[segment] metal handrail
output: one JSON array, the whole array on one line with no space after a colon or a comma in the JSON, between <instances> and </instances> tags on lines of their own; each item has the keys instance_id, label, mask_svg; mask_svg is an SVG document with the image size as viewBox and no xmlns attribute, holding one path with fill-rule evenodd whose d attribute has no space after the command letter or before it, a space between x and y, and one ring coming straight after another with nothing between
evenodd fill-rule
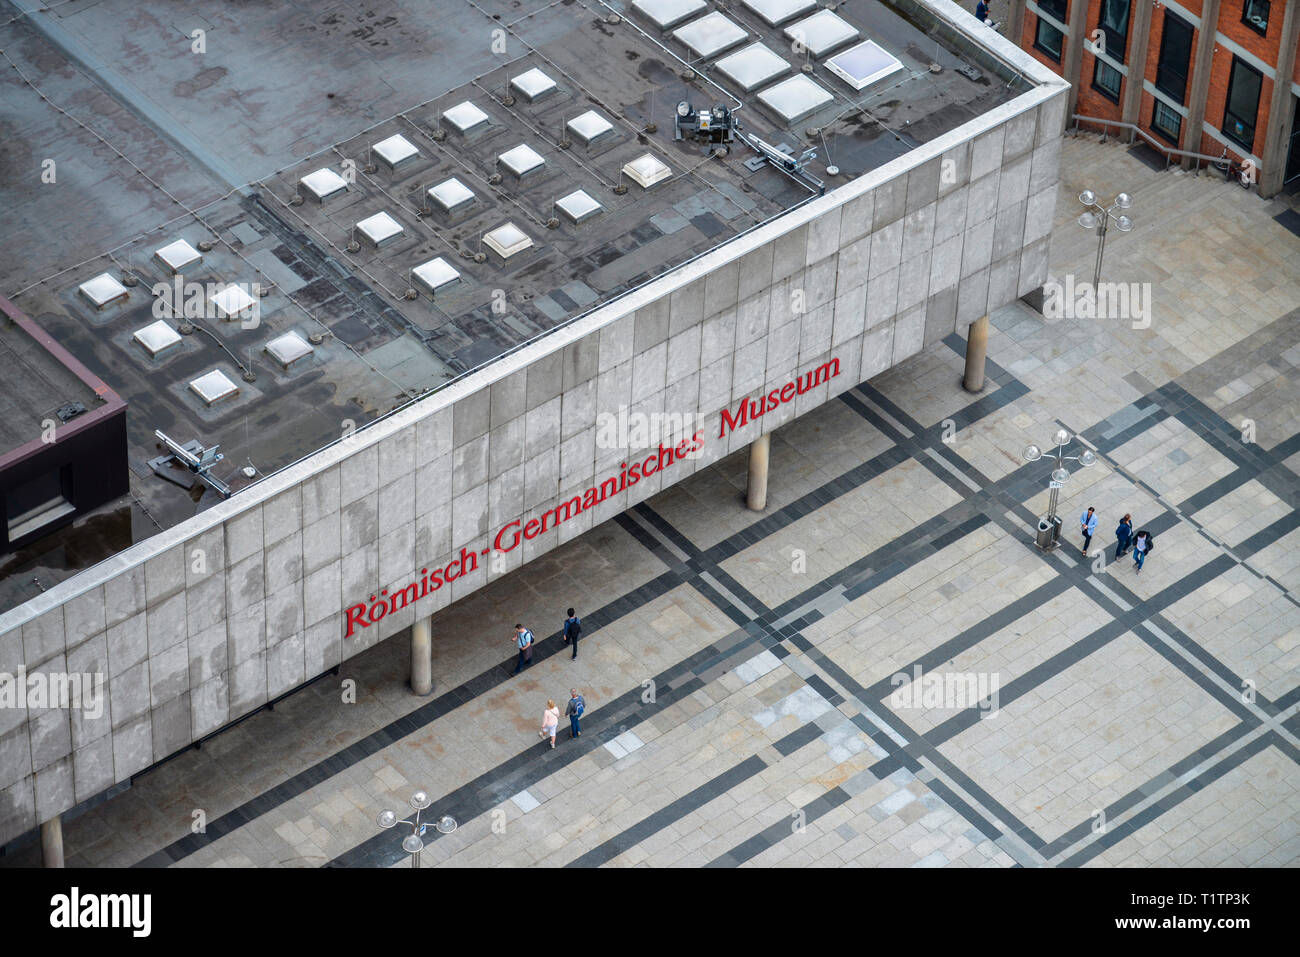
<instances>
[{"instance_id":1,"label":"metal handrail","mask_svg":"<svg viewBox=\"0 0 1300 957\"><path fill-rule=\"evenodd\" d=\"M1173 148L1159 142L1135 124L1074 113L1072 117L1074 121L1074 130L1078 131L1080 121L1108 127L1115 127L1127 130L1138 135L1151 147L1165 154L1167 169L1173 156L1188 157L1193 158L1197 161L1196 168L1199 173L1201 160L1216 164L1223 162L1224 157ZM1259 174L1260 168L1256 165L1254 173ZM1103 139L1109 134L1103 131Z\"/></svg>"}]
</instances>

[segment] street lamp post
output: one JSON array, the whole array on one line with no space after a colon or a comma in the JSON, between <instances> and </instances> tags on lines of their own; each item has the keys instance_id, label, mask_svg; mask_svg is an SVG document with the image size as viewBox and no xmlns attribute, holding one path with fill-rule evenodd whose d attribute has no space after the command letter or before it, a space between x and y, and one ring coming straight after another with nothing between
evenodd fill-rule
<instances>
[{"instance_id":1,"label":"street lamp post","mask_svg":"<svg viewBox=\"0 0 1300 957\"><path fill-rule=\"evenodd\" d=\"M430 806L431 800L425 791L421 790L414 793L409 802L416 812L414 817L399 819L395 811L385 810L378 815L377 823L381 828L388 829L400 824L408 824L411 828L411 833L404 838L401 847L412 856L412 868L420 868L420 855L425 846L422 838L429 824L420 822L421 812ZM434 828L442 834L450 833L456 829L457 823L450 815L444 815L435 822Z\"/></svg>"},{"instance_id":2,"label":"street lamp post","mask_svg":"<svg viewBox=\"0 0 1300 957\"><path fill-rule=\"evenodd\" d=\"M1116 214L1114 210L1126 210L1131 208L1132 200L1129 194L1122 192L1117 195L1113 204L1108 208L1098 203L1096 193L1090 189L1085 189L1079 196L1079 201L1086 208L1077 221L1083 228L1096 231L1098 238L1098 247L1096 256L1093 285L1094 296L1099 283L1107 229L1112 222L1122 232L1132 231L1134 223L1128 215Z\"/></svg>"},{"instance_id":3,"label":"street lamp post","mask_svg":"<svg viewBox=\"0 0 1300 957\"><path fill-rule=\"evenodd\" d=\"M1057 514L1060 489L1069 481L1070 473L1062 464L1067 461L1075 461L1085 468L1089 468L1096 464L1096 455L1090 450L1086 449L1077 456L1066 456L1063 449L1075 438L1066 429L1059 429L1053 437L1054 451L1046 453L1046 458L1054 462L1055 467L1050 476L1049 486L1050 490L1047 517L1039 522L1036 543L1039 547L1050 548L1057 544L1061 522ZM1044 452L1036 445L1030 444L1021 453L1026 462L1036 462L1044 458Z\"/></svg>"}]
</instances>

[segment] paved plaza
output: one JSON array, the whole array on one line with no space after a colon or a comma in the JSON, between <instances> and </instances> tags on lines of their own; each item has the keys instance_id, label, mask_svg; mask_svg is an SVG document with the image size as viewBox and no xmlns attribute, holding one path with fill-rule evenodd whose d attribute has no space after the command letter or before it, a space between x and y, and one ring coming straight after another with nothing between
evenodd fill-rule
<instances>
[{"instance_id":1,"label":"paved plaza","mask_svg":"<svg viewBox=\"0 0 1300 957\"><path fill-rule=\"evenodd\" d=\"M1064 141L1051 273L1091 279L1094 239L1074 224L1079 190L1133 193L1137 230L1108 239L1105 279L1150 285L1150 328L1122 319L1046 319L1019 303L993 315L986 391L975 396L960 389L964 342L956 336L774 433L768 510L745 509L746 455L734 455L434 616L434 695L418 699L406 689L409 643L397 636L207 742L138 777L115 797L63 822L69 866L409 866L396 831L379 831L374 818L422 789L460 825L450 836L430 835L421 866L1144 866L1300 865L1300 268L1300 239L1271 218L1281 208L1212 178L1149 170L1118 145L1081 137ZM1100 459L1062 489L1063 544L1048 552L1033 546L1033 524L1046 508L1049 465L1023 463L1019 452L1062 428L1079 435ZM564 719L555 751L536 736L547 697L563 703L575 685L588 701L581 739L570 740ZM1125 511L1157 541L1144 570L1115 557L1114 526ZM518 620L540 639L534 665L516 678L509 639ZM585 629L575 662L558 634L566 606L577 605ZM1080 554L1077 515L1091 504L1102 516L1091 555ZM0 858L4 864L37 864L40 847L31 843ZM931 696L925 675L968 676Z\"/></svg>"}]
</instances>

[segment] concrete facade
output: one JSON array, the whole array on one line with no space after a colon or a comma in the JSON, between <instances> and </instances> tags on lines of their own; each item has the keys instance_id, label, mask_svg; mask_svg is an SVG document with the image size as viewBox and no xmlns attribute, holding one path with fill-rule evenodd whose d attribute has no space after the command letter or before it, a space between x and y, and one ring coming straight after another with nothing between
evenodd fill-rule
<instances>
[{"instance_id":1,"label":"concrete facade","mask_svg":"<svg viewBox=\"0 0 1300 957\"><path fill-rule=\"evenodd\" d=\"M190 520L131 548L0 617L0 672L104 674L104 712L96 720L79 710L0 708L0 843L10 840L241 717L484 584L635 504L1039 286L1046 280L1067 86L1029 57L994 38L996 54L1040 86L974 121L777 219L314 455ZM486 556L497 530L513 521L525 522L619 471L627 450L596 448L596 416L624 407L643 413L703 413L706 419L701 451L507 552ZM463 548L478 555L476 570L345 639L344 608L420 580L420 569L447 565ZM719 414L835 359L841 374L720 438ZM950 21L966 15L947 4L933 5Z\"/></svg>"}]
</instances>

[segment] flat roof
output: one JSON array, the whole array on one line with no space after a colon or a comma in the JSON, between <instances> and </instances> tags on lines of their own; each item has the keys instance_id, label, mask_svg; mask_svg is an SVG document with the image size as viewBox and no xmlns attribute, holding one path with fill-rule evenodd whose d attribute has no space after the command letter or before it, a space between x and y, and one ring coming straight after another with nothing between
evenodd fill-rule
<instances>
[{"instance_id":1,"label":"flat roof","mask_svg":"<svg viewBox=\"0 0 1300 957\"><path fill-rule=\"evenodd\" d=\"M832 190L1024 92L1026 80L958 72L972 65L970 37L937 38L931 26L875 0L846 0L834 12L901 61L903 70L858 92L817 58L794 52L784 32L744 5L708 3L674 30L720 10L747 35L742 43L703 58L638 14L595 3L552 4L544 0L396 0L375 11L345 6L306 10L285 0L249 7L202 0L184 7L143 0L124 18L118 4L62 5L0 24L0 43L23 71L0 74L0 94L13 113L14 149L56 159L56 186L19 176L0 179L0 290L127 400L132 496L112 506L132 516L106 548L124 547L211 505L214 493L192 494L153 475L146 462L160 453L153 430L223 448L220 476L237 490L417 397L817 196L817 185L762 164L740 138L719 156L706 143L674 139L675 104L727 105L746 132L796 153L817 148L810 172ZM65 557L85 519L0 564L0 610L36 595L26 579L56 580L79 569ZM744 92L717 62L759 41L790 63L790 70ZM761 92L794 74L828 92L825 104L788 122L760 103ZM251 313L229 318L202 308L185 323L186 304L211 302L214 287L234 283L256 301ZM100 274L137 280L125 301L94 306L77 288ZM167 315L183 341L152 357L133 335ZM267 343L290 332L312 343L313 354L285 368L264 351ZM239 387L237 393L208 406L187 385L216 369ZM475 201L445 211L427 193L453 176L475 193ZM621 171L647 153L673 172L645 189ZM202 253L178 278L153 253L181 240ZM299 181L322 168L336 171L348 188L318 201ZM496 158L522 143L542 157L544 164L516 178ZM503 258L484 237L513 222L532 244ZM441 257L460 279L431 291L412 271ZM377 246L354 228L384 212L403 229ZM567 123L591 111L613 128L587 143L571 133ZM575 217L556 204L581 190L602 206L601 215ZM442 115L465 102L489 118L462 133ZM555 88L530 99L514 81L536 71L553 80ZM417 151L392 166L373 148L400 137ZM65 109L129 157L123 161L52 105ZM204 30L205 51L191 52L194 30ZM500 28L504 45L479 41Z\"/></svg>"}]
</instances>

